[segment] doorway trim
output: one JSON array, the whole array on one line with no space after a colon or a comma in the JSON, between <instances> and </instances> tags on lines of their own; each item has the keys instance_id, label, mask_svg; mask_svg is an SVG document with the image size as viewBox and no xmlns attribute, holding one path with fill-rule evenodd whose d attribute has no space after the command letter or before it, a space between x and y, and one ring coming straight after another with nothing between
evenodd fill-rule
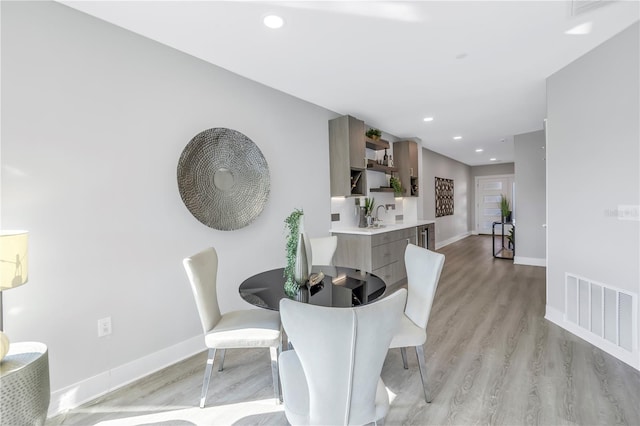
<instances>
[{"instance_id":1,"label":"doorway trim","mask_svg":"<svg viewBox=\"0 0 640 426\"><path fill-rule=\"evenodd\" d=\"M474 177L474 200L473 207L474 211L473 218L473 229L471 232L472 235L480 235L477 228L479 221L479 211L478 207L479 203L478 193L479 187L479 179L492 178L511 178L513 182L514 188L512 188L512 198L511 202L512 210L515 206L515 173L513 174L484 175Z\"/></svg>"}]
</instances>

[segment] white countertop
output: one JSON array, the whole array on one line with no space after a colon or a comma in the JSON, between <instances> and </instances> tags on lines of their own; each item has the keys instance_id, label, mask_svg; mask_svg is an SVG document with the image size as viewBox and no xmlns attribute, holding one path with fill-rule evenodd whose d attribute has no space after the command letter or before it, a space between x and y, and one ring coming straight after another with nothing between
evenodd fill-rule
<instances>
[{"instance_id":1,"label":"white countertop","mask_svg":"<svg viewBox=\"0 0 640 426\"><path fill-rule=\"evenodd\" d=\"M410 221L386 224L382 223L383 227L373 228L345 227L346 228L333 228L329 231L332 233L357 234L362 235L373 235L403 229L435 223L435 220L419 220L417 221Z\"/></svg>"}]
</instances>

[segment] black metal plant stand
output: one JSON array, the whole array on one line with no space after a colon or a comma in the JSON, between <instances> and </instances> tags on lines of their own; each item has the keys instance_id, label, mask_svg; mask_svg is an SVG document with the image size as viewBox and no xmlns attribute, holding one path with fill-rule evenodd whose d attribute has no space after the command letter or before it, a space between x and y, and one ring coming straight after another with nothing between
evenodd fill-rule
<instances>
[{"instance_id":1,"label":"black metal plant stand","mask_svg":"<svg viewBox=\"0 0 640 426\"><path fill-rule=\"evenodd\" d=\"M504 259L513 260L515 255L515 241L511 242L507 237L507 244L505 247L505 227L510 225L513 229L513 235L515 235L515 225L511 222L492 222L492 237L493 253L493 257L499 259ZM496 225L500 225L501 230L500 235L498 235L500 243L497 246L496 241Z\"/></svg>"}]
</instances>

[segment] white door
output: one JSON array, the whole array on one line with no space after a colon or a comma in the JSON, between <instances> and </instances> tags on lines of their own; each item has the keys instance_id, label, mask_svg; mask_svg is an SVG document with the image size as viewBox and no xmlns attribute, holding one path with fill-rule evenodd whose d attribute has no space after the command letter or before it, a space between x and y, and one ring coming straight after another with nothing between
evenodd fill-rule
<instances>
[{"instance_id":1,"label":"white door","mask_svg":"<svg viewBox=\"0 0 640 426\"><path fill-rule=\"evenodd\" d=\"M475 228L477 233L482 234L492 234L492 222L501 222L501 198L504 194L509 201L512 212L514 211L514 206L513 202L515 198L514 179L514 175L503 175L497 176L476 177L476 224Z\"/></svg>"}]
</instances>

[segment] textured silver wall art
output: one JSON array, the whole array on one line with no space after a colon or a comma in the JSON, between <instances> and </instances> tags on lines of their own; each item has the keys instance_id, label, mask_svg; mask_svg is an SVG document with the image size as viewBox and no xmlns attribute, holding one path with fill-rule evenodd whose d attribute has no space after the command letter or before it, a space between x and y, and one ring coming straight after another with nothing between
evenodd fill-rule
<instances>
[{"instance_id":1,"label":"textured silver wall art","mask_svg":"<svg viewBox=\"0 0 640 426\"><path fill-rule=\"evenodd\" d=\"M188 210L202 223L212 228L220 230L234 230L247 226L261 213L268 199L270 188L270 179L268 165L259 148L244 134L228 128L212 128L197 134L187 145L183 151L178 163L177 176L180 195Z\"/></svg>"}]
</instances>

